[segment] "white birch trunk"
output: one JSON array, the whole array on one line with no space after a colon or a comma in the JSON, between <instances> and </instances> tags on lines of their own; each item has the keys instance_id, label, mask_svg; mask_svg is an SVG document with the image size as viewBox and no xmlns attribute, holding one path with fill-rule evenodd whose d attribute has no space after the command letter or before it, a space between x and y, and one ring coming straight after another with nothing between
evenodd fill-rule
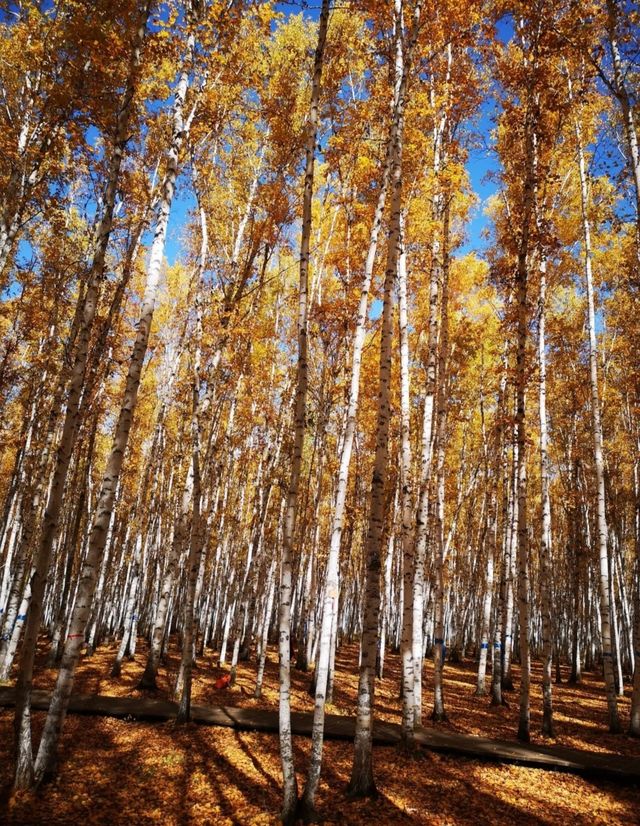
<instances>
[{"instance_id":1,"label":"white birch trunk","mask_svg":"<svg viewBox=\"0 0 640 826\"><path fill-rule=\"evenodd\" d=\"M551 568L550 564L552 547L551 521L550 474L548 451L548 428L546 406L546 355L545 332L546 308L546 260L543 256L538 270L540 278L538 342L539 378L540 463L542 519L540 545L542 631L543 635L543 714L542 731L546 736L553 737L552 674L553 640L551 614Z\"/></svg>"},{"instance_id":2,"label":"white birch trunk","mask_svg":"<svg viewBox=\"0 0 640 826\"><path fill-rule=\"evenodd\" d=\"M597 497L597 532L599 564L599 594L601 633L604 674L610 732L617 733L621 731L616 694L612 655L611 624L611 609L609 595L609 566L608 562L605 479L603 440L598 379L598 351L595 322L595 306L592 269L591 228L588 210L589 200L587 171L580 119L576 116L574 122L580 184L584 258L584 274L586 283L589 354L589 377L590 381L594 460L596 473ZM573 102L571 80L568 76L569 98Z\"/></svg>"},{"instance_id":3,"label":"white birch trunk","mask_svg":"<svg viewBox=\"0 0 640 826\"><path fill-rule=\"evenodd\" d=\"M104 274L106 253L112 229L116 195L126 144L130 137L129 126L141 55L151 3L144 4L132 47L125 95L118 110L115 136L103 201L103 212L96 231L91 270L89 275L87 292L84 298L74 364L69 383L66 411L40 540L31 581L31 598L16 690L15 729L17 738L15 789L31 788L34 781L34 767L31 737L30 704L34 660L43 607L43 599L52 548L57 533L66 478L78 427L78 413L88 356L90 335L97 307L100 284Z\"/></svg>"},{"instance_id":4,"label":"white birch trunk","mask_svg":"<svg viewBox=\"0 0 640 826\"><path fill-rule=\"evenodd\" d=\"M442 165L444 136L448 121L448 114L444 105L439 113L433 131L433 173L435 188L431 212L434 225L434 236L431 248L432 258L430 274L427 373L422 426L419 488L416 521L412 590L410 604L407 604L408 593L404 595L404 613L408 620L410 609L411 657L413 668L413 698L414 709L412 726L422 724L422 680L424 641L423 635L424 615L424 572L428 538L429 508L429 498L432 466L438 341L438 308L439 286L442 277L441 264L442 241L439 227L443 213L443 194L441 190L440 178ZM445 81L445 91L448 95L452 58L451 44L447 44L447 71ZM406 727L410 724L408 710L403 706L403 737L407 737ZM435 105L435 89L433 85L430 91L432 105ZM403 625L403 635L409 633L404 620Z\"/></svg>"},{"instance_id":5,"label":"white birch trunk","mask_svg":"<svg viewBox=\"0 0 640 826\"><path fill-rule=\"evenodd\" d=\"M325 583L317 667L315 673L316 686L311 758L308 778L303 795L305 806L312 808L320 776L324 730L324 718L331 647L331 630L337 610L339 587L339 562L348 484L348 479L355 434L359 395L361 364L366 332L369 292L388 187L390 162L388 150L372 227L353 341L349 395L345 425L340 447L338 478L332 511L329 552L325 574Z\"/></svg>"},{"instance_id":6,"label":"white birch trunk","mask_svg":"<svg viewBox=\"0 0 640 826\"><path fill-rule=\"evenodd\" d=\"M442 239L442 287L440 344L438 354L437 428L436 439L437 454L436 459L436 537L434 619L435 623L433 652L434 664L434 704L431 717L435 722L448 720L444 705L444 696L443 673L445 645L444 599L445 549L444 529L445 521L445 477L447 404L447 391L448 331L449 215L448 203L444 208Z\"/></svg>"},{"instance_id":7,"label":"white birch trunk","mask_svg":"<svg viewBox=\"0 0 640 826\"><path fill-rule=\"evenodd\" d=\"M305 171L303 200L299 282L297 378L294 411L294 440L283 537L279 603L279 738L283 780L283 807L281 816L284 824L294 824L299 804L292 743L290 696L290 658L293 549L298 505L298 498L305 430L307 392L307 368L308 286L315 156L318 129L321 82L331 0L322 0L317 42L314 59L311 96L305 139Z\"/></svg>"},{"instance_id":8,"label":"white birch trunk","mask_svg":"<svg viewBox=\"0 0 640 826\"><path fill-rule=\"evenodd\" d=\"M403 0L395 0L394 17L395 70L394 77L394 108L391 127L391 206L385 275L382 320L380 335L378 391L375 456L370 494L370 507L365 548L366 577L356 722L354 757L349 785L349 794L354 797L370 797L376 794L373 766L372 739L375 701L375 667L380 599L381 556L385 518L389 449L388 438L391 412L390 403L393 326L392 319L393 287L398 275L399 262L403 251L402 224L402 159L404 116L411 51L414 44L420 12L420 3L416 4L411 32L406 40L403 23Z\"/></svg>"},{"instance_id":9,"label":"white birch trunk","mask_svg":"<svg viewBox=\"0 0 640 826\"><path fill-rule=\"evenodd\" d=\"M185 65L182 71L175 94L173 110L173 131L155 231L150 256L144 293L135 341L129 365L124 395L116 427L112 446L103 478L91 530L87 557L82 568L78 593L64 650L63 658L37 756L35 770L38 781L52 770L57 745L64 721L83 640L90 613L99 568L104 550L115 497L136 405L143 364L147 348L162 268L167 228L178 172L179 156L185 133L183 109L189 84L189 72ZM193 51L193 41L191 37L189 51Z\"/></svg>"},{"instance_id":10,"label":"white birch trunk","mask_svg":"<svg viewBox=\"0 0 640 826\"><path fill-rule=\"evenodd\" d=\"M410 394L406 251L403 240L403 219L401 215L401 248L398 265L399 340L400 348L400 388L401 438L400 461L401 499L401 545L403 556L403 587L404 597L403 630L401 656L402 668L402 727L403 739L406 745L412 744L415 714L414 685L414 668L412 640L412 625L413 611L412 598L415 564L414 525L414 495L410 423L411 419Z\"/></svg>"},{"instance_id":11,"label":"white birch trunk","mask_svg":"<svg viewBox=\"0 0 640 826\"><path fill-rule=\"evenodd\" d=\"M271 564L269 571L267 582L267 598L260 640L260 646L259 661L254 692L254 697L260 698L262 694L262 688L267 654L269 626L272 613L275 594L275 578L276 564L274 559Z\"/></svg>"}]
</instances>

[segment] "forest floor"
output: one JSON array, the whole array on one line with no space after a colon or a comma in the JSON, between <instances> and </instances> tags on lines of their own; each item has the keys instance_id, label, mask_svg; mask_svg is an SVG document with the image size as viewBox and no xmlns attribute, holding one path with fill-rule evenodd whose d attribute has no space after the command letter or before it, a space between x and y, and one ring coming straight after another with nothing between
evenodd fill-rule
<instances>
[{"instance_id":1,"label":"forest floor","mask_svg":"<svg viewBox=\"0 0 640 826\"><path fill-rule=\"evenodd\" d=\"M0 822L8 826L158 824L181 826L278 823L281 779L277 736L190 724L152 723L70 715L65 724L57 779L36 793L10 795L12 711L0 711ZM488 824L640 824L640 787L585 779L572 774L494 763L424 751L411 757L392 747L375 747L374 757L379 796L375 801L348 802L344 791L351 769L352 743L326 742L318 805L326 822L341 824ZM555 739L541 736L540 666L534 663L531 720L532 742L640 757L640 740L606 733L606 707L601 676L587 673L579 686L568 686L564 667L562 684L554 685ZM437 725L445 730L515 740L518 710L518 693L507 693L508 706L492 709L487 698L475 697L475 662L445 665L445 700L450 722ZM261 700L254 699L255 663L240 663L235 687L217 690L213 682L227 670L218 667L215 653L207 651L194 672L193 704L262 708L278 707L277 655L270 650ZM134 659L124 662L120 678L108 677L118 646L108 644L81 661L74 689L75 693L141 697L151 694L135 689L145 664L146 649L141 641ZM357 647L344 645L338 653L333 702L326 711L353 716L357 703ZM390 722L400 722L399 657L387 654L384 677L376 683L376 716ZM314 702L308 693L310 675L293 670L292 708L312 712ZM179 664L178 651L172 648L159 675L159 697L169 697ZM296 737L293 741L301 789L311 741ZM52 689L56 672L42 667L33 683L36 688ZM432 665L426 662L424 695L425 726L432 695ZM623 725L628 725L630 687L619 701ZM35 743L45 714L34 713ZM517 690L518 667L513 670Z\"/></svg>"}]
</instances>

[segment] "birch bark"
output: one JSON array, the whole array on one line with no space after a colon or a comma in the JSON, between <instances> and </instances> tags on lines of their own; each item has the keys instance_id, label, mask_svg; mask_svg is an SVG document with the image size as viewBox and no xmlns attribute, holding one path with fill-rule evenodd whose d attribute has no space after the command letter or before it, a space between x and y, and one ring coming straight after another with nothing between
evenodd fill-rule
<instances>
[{"instance_id":1,"label":"birch bark","mask_svg":"<svg viewBox=\"0 0 640 826\"><path fill-rule=\"evenodd\" d=\"M42 604L51 554L58 528L66 477L77 432L79 407L86 369L90 335L97 308L100 285L104 275L106 253L112 230L116 196L126 144L130 136L130 123L148 17L152 6L150 0L142 7L138 25L132 44L126 90L118 110L113 146L103 199L103 213L96 230L87 290L83 300L74 363L69 382L65 416L39 544L30 585L31 591L30 607L26 625L16 691L15 728L16 734L16 770L14 784L16 790L32 787L34 780L34 768L31 736L30 703L34 661L43 608Z\"/></svg>"},{"instance_id":2,"label":"birch bark","mask_svg":"<svg viewBox=\"0 0 640 826\"><path fill-rule=\"evenodd\" d=\"M495 560L498 526L497 510L499 473L503 448L503 427L501 421L503 402L506 385L506 375L502 376L500 383L496 407L498 419L495 443L495 458L490 462L488 454L488 444L485 448L485 480L490 489L488 494L489 500L486 527L486 563L485 590L482 609L481 645L476 690L476 695L483 696L487 693L486 684L486 670L490 655L490 638L492 607L494 603L494 590ZM492 693L492 704L501 704L501 696L495 698ZM493 636L495 641L500 640L500 634L496 631ZM495 674L492 673L492 689L495 683ZM495 670L495 660L491 660L492 666ZM483 409L483 431L484 429L484 407ZM494 610L494 615L498 616L499 612Z\"/></svg>"},{"instance_id":3,"label":"birch bark","mask_svg":"<svg viewBox=\"0 0 640 826\"><path fill-rule=\"evenodd\" d=\"M180 151L185 137L187 128L183 113L189 82L189 65L194 47L194 37L190 34L188 51L189 55L182 69L174 97L172 134L156 225L150 254L147 276L135 341L129 365L124 394L92 524L87 556L82 569L77 597L64 650L62 662L36 759L35 771L37 782L41 781L53 768L57 745L65 718L79 656L89 618L100 564L104 550L115 497L136 405L143 364L147 348L162 268L167 229L178 171Z\"/></svg>"},{"instance_id":4,"label":"birch bark","mask_svg":"<svg viewBox=\"0 0 640 826\"><path fill-rule=\"evenodd\" d=\"M389 450L388 439L390 419L390 392L393 330L392 325L392 294L403 246L401 218L402 206L402 158L404 115L411 55L417 34L422 4L416 3L411 29L405 39L402 0L395 0L394 13L394 42L395 46L394 101L397 101L392 114L391 157L391 202L380 343L376 437L376 448L370 496L370 508L365 548L366 580L356 723L354 758L348 792L353 797L369 797L377 794L373 770L372 740L376 657L380 598L381 556L385 516Z\"/></svg>"},{"instance_id":5,"label":"birch bark","mask_svg":"<svg viewBox=\"0 0 640 826\"><path fill-rule=\"evenodd\" d=\"M597 500L597 535L599 563L599 598L603 663L608 712L609 728L612 733L619 733L621 729L618 711L613 662L613 651L611 633L611 609L609 591L608 534L606 512L605 474L603 450L603 440L598 379L598 350L596 334L595 307L592 267L591 225L588 210L589 202L588 178L580 118L578 114L574 119L574 125L580 185L584 260L584 273L587 295L587 319L589 350L589 378L590 382L594 461L596 472ZM569 99L573 101L571 78L567 74Z\"/></svg>"},{"instance_id":6,"label":"birch bark","mask_svg":"<svg viewBox=\"0 0 640 826\"><path fill-rule=\"evenodd\" d=\"M407 707L403 702L403 737L410 737L414 726L422 724L422 688L424 604L424 573L428 536L430 483L432 472L438 343L438 301L442 276L442 240L440 234L443 212L443 195L440 180L443 159L445 131L448 123L448 114L445 101L433 130L433 174L435 182L435 191L432 204L432 217L434 225L434 237L431 249L432 255L429 289L429 316L427 370L422 427L418 501L416 513L415 546L411 600L405 594L404 605L406 620L403 624L403 634L411 634L411 655L405 654L407 664L411 660L413 671L413 690L407 700L413 701L413 722ZM447 66L445 82L445 90L448 97L452 60L452 51L450 42L447 46ZM435 89L432 85L431 102L435 109ZM410 630L405 628L406 621L410 622ZM403 681L409 681L403 670Z\"/></svg>"},{"instance_id":7,"label":"birch bark","mask_svg":"<svg viewBox=\"0 0 640 826\"><path fill-rule=\"evenodd\" d=\"M518 575L517 586L521 677L520 682L518 739L528 742L530 738L530 695L531 663L529 639L530 630L529 561L527 451L526 395L528 379L527 358L528 325L529 319L528 304L529 261L531 249L531 225L535 210L536 174L536 130L539 114L538 110L539 104L538 95L533 86L537 77L540 20L531 45L527 44L523 30L521 37L524 59L524 69L528 72L530 85L525 104L523 126L523 157L524 175L515 285L516 303L516 369L515 373L516 405L515 423L517 450L516 478L517 518L517 561Z\"/></svg>"},{"instance_id":8,"label":"birch bark","mask_svg":"<svg viewBox=\"0 0 640 826\"><path fill-rule=\"evenodd\" d=\"M177 718L178 723L188 722L190 718L192 674L194 654L194 615L196 603L196 593L199 572L203 561L203 530L201 508L202 489L201 476L201 462L202 422L206 401L201 396L202 345L203 329L202 321L203 305L203 282L208 253L208 232L206 215L201 202L194 162L192 157L192 170L200 217L201 244L198 266L195 276L195 326L193 340L191 441L192 457L191 461L193 481L192 490L191 529L187 567L187 577L182 646L182 657L180 671L182 678L182 690Z\"/></svg>"},{"instance_id":9,"label":"birch bark","mask_svg":"<svg viewBox=\"0 0 640 826\"><path fill-rule=\"evenodd\" d=\"M305 429L307 390L307 367L308 285L315 156L320 113L319 109L323 66L331 0L322 0L317 42L314 59L311 96L305 142L305 163L299 281L297 382L294 406L294 441L283 536L279 602L279 736L283 781L283 806L281 817L284 824L294 824L297 815L299 804L292 743L290 697L290 655L293 545L296 523Z\"/></svg>"},{"instance_id":10,"label":"birch bark","mask_svg":"<svg viewBox=\"0 0 640 826\"><path fill-rule=\"evenodd\" d=\"M611 50L614 74L613 90L621 106L628 153L628 163L633 180L636 199L636 256L640 262L640 152L636 127L634 108L627 86L621 58L618 35L618 24L619 8L617 0L607 0L609 42ZM636 492L636 578L634 642L635 663L632 696L632 707L629 732L635 736L640 736L640 666L638 662L640 658L640 597L640 543L638 522L640 521L640 508ZM612 706L609 700L609 708L610 724L612 719Z\"/></svg>"},{"instance_id":11,"label":"birch bark","mask_svg":"<svg viewBox=\"0 0 640 826\"><path fill-rule=\"evenodd\" d=\"M390 177L390 154L391 140L389 138L378 198L374 214L358 309L357 320L352 346L351 371L346 419L340 447L338 478L332 512L330 532L330 546L325 575L325 583L317 665L315 673L315 699L311 756L308 777L303 794L303 806L308 810L312 810L320 777L324 731L324 719L332 644L332 632L338 608L340 550L343 531L349 472L354 441L359 398L361 364L366 332L369 293Z\"/></svg>"},{"instance_id":12,"label":"birch bark","mask_svg":"<svg viewBox=\"0 0 640 826\"><path fill-rule=\"evenodd\" d=\"M436 436L436 519L436 537L434 613L435 633L433 650L434 666L434 704L431 718L436 721L446 721L447 717L444 705L444 694L443 675L445 644L444 600L445 550L444 526L445 518L445 480L446 430L448 406L446 396L449 328L448 321L449 229L449 202L444 205L442 240L442 274L441 329L440 343L438 351L437 429Z\"/></svg>"},{"instance_id":13,"label":"birch bark","mask_svg":"<svg viewBox=\"0 0 640 826\"><path fill-rule=\"evenodd\" d=\"M540 280L539 297L538 352L539 369L540 473L542 518L540 542L542 631L543 635L543 714L542 731L546 736L553 737L552 674L553 641L550 598L551 578L550 564L552 547L551 521L550 476L548 449L548 429L546 405L546 355L545 332L546 310L546 257L540 260L539 273Z\"/></svg>"}]
</instances>

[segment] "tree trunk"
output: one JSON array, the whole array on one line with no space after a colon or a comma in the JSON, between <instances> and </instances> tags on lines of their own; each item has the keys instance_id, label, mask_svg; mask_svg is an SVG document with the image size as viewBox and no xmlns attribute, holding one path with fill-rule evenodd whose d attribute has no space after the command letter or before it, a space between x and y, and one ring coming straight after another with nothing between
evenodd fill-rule
<instances>
[{"instance_id":1,"label":"tree trunk","mask_svg":"<svg viewBox=\"0 0 640 826\"><path fill-rule=\"evenodd\" d=\"M529 580L529 558L527 468L526 397L528 370L527 359L528 319L528 268L529 264L531 221L534 209L535 185L535 136L536 104L529 98L524 123L524 154L525 176L522 198L522 217L516 276L517 326L516 372L516 440L517 444L516 489L518 511L517 522L518 612L521 681L520 689L518 739L528 742L530 738L530 658L529 639L530 627Z\"/></svg>"},{"instance_id":2,"label":"tree trunk","mask_svg":"<svg viewBox=\"0 0 640 826\"><path fill-rule=\"evenodd\" d=\"M116 493L135 409L143 364L147 348L161 273L168 222L177 178L180 149L186 133L183 110L189 83L189 72L185 66L182 71L175 95L173 110L173 132L156 227L148 266L147 277L135 341L129 365L124 395L114 434L112 446L103 478L91 530L88 552L81 572L80 583L59 673L37 756L35 770L38 782L52 771L58 742L66 714L81 648L90 614L99 568L104 551ZM194 49L191 38L190 52Z\"/></svg>"},{"instance_id":3,"label":"tree trunk","mask_svg":"<svg viewBox=\"0 0 640 826\"><path fill-rule=\"evenodd\" d=\"M406 251L403 242L399 257L398 278L400 365L401 432L400 469L401 499L401 545L403 557L403 584L404 598L402 652L402 697L403 703L402 732L405 745L413 747L413 739L415 712L414 683L414 667L412 641L412 624L413 610L412 599L415 564L413 472L410 427L411 415L409 357ZM405 233L401 226L401 237Z\"/></svg>"},{"instance_id":4,"label":"tree trunk","mask_svg":"<svg viewBox=\"0 0 640 826\"><path fill-rule=\"evenodd\" d=\"M307 381L308 276L311 238L315 155L319 118L319 107L324 56L331 0L322 0L322 5L314 61L311 96L305 143L305 173L303 199L297 331L298 337L297 380L294 409L294 439L283 537L278 624L279 632L279 737L283 779L283 806L281 817L284 824L294 824L299 804L292 743L290 698L291 618L293 545L295 533L306 419Z\"/></svg>"},{"instance_id":5,"label":"tree trunk","mask_svg":"<svg viewBox=\"0 0 640 826\"><path fill-rule=\"evenodd\" d=\"M553 638L551 616L551 602L550 598L551 578L550 562L551 554L551 505L549 489L550 475L548 452L548 431L546 405L546 356L545 331L546 309L546 259L543 257L540 263L539 272L540 280L538 346L539 377L540 463L542 522L541 531L540 559L542 628L543 638L543 714L542 733L553 738L552 674Z\"/></svg>"},{"instance_id":6,"label":"tree trunk","mask_svg":"<svg viewBox=\"0 0 640 826\"><path fill-rule=\"evenodd\" d=\"M447 383L448 341L449 337L448 328L449 227L449 202L444 206L442 241L442 288L440 344L438 354L437 428L436 437L436 501L435 505L436 539L434 619L435 624L433 653L434 663L434 704L431 718L435 721L447 721L444 703L443 671L445 654L444 589L445 561L445 480L446 434L448 406L446 393Z\"/></svg>"},{"instance_id":7,"label":"tree trunk","mask_svg":"<svg viewBox=\"0 0 640 826\"><path fill-rule=\"evenodd\" d=\"M414 21L408 42L404 41L402 0L395 0L394 31L395 49L395 86L391 138L391 203L380 344L376 439L376 448L370 496L370 507L365 548L366 580L356 723L354 757L348 794L353 797L371 797L377 794L373 770L372 740L376 657L380 598L380 582L381 560L386 503L386 486L388 473L392 342L392 294L403 246L401 219L402 203L402 151L405 101L409 64L420 12L420 3L414 9Z\"/></svg>"},{"instance_id":8,"label":"tree trunk","mask_svg":"<svg viewBox=\"0 0 640 826\"><path fill-rule=\"evenodd\" d=\"M422 693L424 601L424 570L428 538L429 502L432 463L438 343L438 306L439 286L442 279L440 226L442 222L444 203L440 178L444 149L444 137L448 122L448 114L444 103L433 129L433 172L435 187L431 210L434 227L434 236L431 246L431 261L429 291L429 313L427 371L422 425L419 490L416 514L415 544L411 598L408 605L405 595L404 610L410 623L411 645L411 659L413 667L413 689L403 702L403 737L410 737L414 726L422 724ZM452 50L450 42L447 46L447 70L445 88L448 95L452 61ZM408 701L413 701L413 721L409 721ZM431 87L431 102L435 107L435 87ZM408 652L405 656L409 660Z\"/></svg>"},{"instance_id":9,"label":"tree trunk","mask_svg":"<svg viewBox=\"0 0 640 826\"><path fill-rule=\"evenodd\" d=\"M636 459L634 463L634 530L635 562L633 599L635 620L634 627L634 670L629 733L636 737L640 737L640 443L636 440Z\"/></svg>"},{"instance_id":10,"label":"tree trunk","mask_svg":"<svg viewBox=\"0 0 640 826\"><path fill-rule=\"evenodd\" d=\"M346 419L340 448L338 478L333 506L330 531L330 545L325 574L325 585L319 641L318 662L315 672L315 698L312 743L309 771L303 795L304 809L312 813L321 770L325 707L332 642L332 632L338 608L339 580L339 562L351 458L356 428L356 419L358 408L362 354L365 341L369 293L388 188L391 163L391 134L387 143L387 150L378 199L374 215L360 296L351 360L351 372Z\"/></svg>"},{"instance_id":11,"label":"tree trunk","mask_svg":"<svg viewBox=\"0 0 640 826\"><path fill-rule=\"evenodd\" d=\"M112 230L116 196L126 144L130 137L130 123L141 55L151 3L147 2L143 6L132 46L125 94L118 110L114 142L103 199L103 212L95 234L92 263L86 293L82 301L81 321L68 391L64 422L38 550L31 580L31 599L22 650L16 693L15 726L16 740L16 769L14 785L17 790L32 787L34 780L34 768L31 735L30 704L34 661L43 608L43 600L52 548L57 533L66 478L78 427L78 413L87 362L90 335L97 307L100 285L104 275L106 253Z\"/></svg>"},{"instance_id":12,"label":"tree trunk","mask_svg":"<svg viewBox=\"0 0 640 826\"><path fill-rule=\"evenodd\" d=\"M601 633L605 686L608 710L609 728L612 733L620 733L621 727L618 712L612 654L611 623L611 609L609 595L609 570L607 544L608 536L606 516L605 477L603 450L603 440L598 382L598 352L595 321L595 307L592 270L591 229L588 208L588 189L587 172L580 119L576 116L574 122L580 181L585 277L587 294L587 302L591 403L594 459L596 474L597 496L597 530L599 565L599 586ZM569 98L573 102L571 80L568 76Z\"/></svg>"}]
</instances>

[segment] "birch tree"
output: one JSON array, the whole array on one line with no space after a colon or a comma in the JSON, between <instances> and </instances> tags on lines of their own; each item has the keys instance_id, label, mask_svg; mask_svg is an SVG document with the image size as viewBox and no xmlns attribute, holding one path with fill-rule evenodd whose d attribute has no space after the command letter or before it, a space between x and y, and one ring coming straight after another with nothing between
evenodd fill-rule
<instances>
[{"instance_id":1,"label":"birch tree","mask_svg":"<svg viewBox=\"0 0 640 826\"><path fill-rule=\"evenodd\" d=\"M129 138L129 127L147 23L152 4L147 3L143 6L132 41L126 90L117 111L113 146L103 200L103 211L95 233L91 267L88 275L87 288L78 307L79 327L73 365L68 382L66 408L40 541L30 585L30 608L26 625L19 672L15 718L17 759L15 781L15 788L28 788L33 784L34 776L30 716L30 699L34 660L42 612L42 603L51 553L58 528L65 482L78 426L78 413L87 362L89 339L95 316L101 282L104 276L105 258L112 228L117 189L126 144Z\"/></svg>"},{"instance_id":2,"label":"birch tree","mask_svg":"<svg viewBox=\"0 0 640 826\"><path fill-rule=\"evenodd\" d=\"M304 147L305 165L300 256L297 332L298 339L296 388L294 406L294 438L283 535L279 597L279 734L283 779L283 798L282 820L286 825L295 821L299 804L292 745L290 699L290 682L292 567L298 499L305 431L307 395L307 367L308 287L315 157L320 114L319 109L324 55L330 11L330 0L323 0L313 67L311 95Z\"/></svg>"}]
</instances>

